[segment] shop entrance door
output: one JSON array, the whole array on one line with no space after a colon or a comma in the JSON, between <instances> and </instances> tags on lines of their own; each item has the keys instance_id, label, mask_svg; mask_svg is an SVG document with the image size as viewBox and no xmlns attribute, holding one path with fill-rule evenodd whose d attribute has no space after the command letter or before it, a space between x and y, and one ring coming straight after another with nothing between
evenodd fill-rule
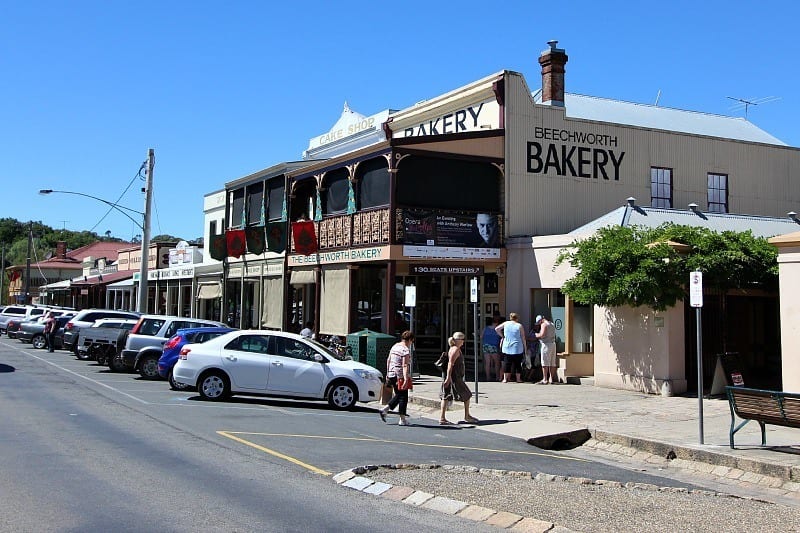
<instances>
[{"instance_id":1,"label":"shop entrance door","mask_svg":"<svg viewBox=\"0 0 800 533\"><path fill-rule=\"evenodd\" d=\"M471 355L474 350L472 344L474 328L473 306L469 302L469 278L462 276L448 276L443 278L444 286L445 328L442 333L445 341L456 331L464 332L467 340L462 348L463 352L466 356L465 362L471 361Z\"/></svg>"}]
</instances>

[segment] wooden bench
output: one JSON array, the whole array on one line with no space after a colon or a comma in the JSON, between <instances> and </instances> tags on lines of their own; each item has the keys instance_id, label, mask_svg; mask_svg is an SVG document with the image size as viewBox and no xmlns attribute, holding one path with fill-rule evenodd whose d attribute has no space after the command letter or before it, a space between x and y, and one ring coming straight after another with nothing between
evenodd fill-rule
<instances>
[{"instance_id":1,"label":"wooden bench","mask_svg":"<svg viewBox=\"0 0 800 533\"><path fill-rule=\"evenodd\" d=\"M734 449L734 434L751 420L757 421L761 429L761 445L766 446L765 424L789 427L800 428L800 394L766 390L727 386L726 392L730 407L731 413L730 447ZM736 426L736 415L744 421Z\"/></svg>"}]
</instances>

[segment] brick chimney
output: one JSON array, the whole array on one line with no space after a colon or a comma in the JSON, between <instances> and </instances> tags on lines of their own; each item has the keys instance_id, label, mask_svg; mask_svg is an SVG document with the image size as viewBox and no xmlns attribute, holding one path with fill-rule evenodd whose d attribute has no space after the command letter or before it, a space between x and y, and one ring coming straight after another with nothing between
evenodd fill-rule
<instances>
[{"instance_id":1,"label":"brick chimney","mask_svg":"<svg viewBox=\"0 0 800 533\"><path fill-rule=\"evenodd\" d=\"M56 246L56 258L59 259L66 259L67 248L66 243L65 241L57 241Z\"/></svg>"},{"instance_id":2,"label":"brick chimney","mask_svg":"<svg viewBox=\"0 0 800 533\"><path fill-rule=\"evenodd\" d=\"M549 49L542 52L538 60L541 66L542 82L542 104L563 107L565 89L564 85L565 65L568 61L568 57L563 49L557 48L557 40L548 41Z\"/></svg>"}]
</instances>

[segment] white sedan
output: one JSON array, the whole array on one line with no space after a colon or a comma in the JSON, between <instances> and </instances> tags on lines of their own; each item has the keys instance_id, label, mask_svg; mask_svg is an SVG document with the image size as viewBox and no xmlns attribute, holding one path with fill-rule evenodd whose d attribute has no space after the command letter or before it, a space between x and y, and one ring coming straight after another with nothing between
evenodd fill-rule
<instances>
[{"instance_id":1,"label":"white sedan","mask_svg":"<svg viewBox=\"0 0 800 533\"><path fill-rule=\"evenodd\" d=\"M320 343L293 333L262 330L237 330L200 344L188 344L183 347L173 371L175 381L188 386L196 386L202 398L209 400L224 400L233 394L264 395L327 400L336 409L351 409L357 401L368 402L379 400L382 374L373 367L337 355Z\"/></svg>"}]
</instances>

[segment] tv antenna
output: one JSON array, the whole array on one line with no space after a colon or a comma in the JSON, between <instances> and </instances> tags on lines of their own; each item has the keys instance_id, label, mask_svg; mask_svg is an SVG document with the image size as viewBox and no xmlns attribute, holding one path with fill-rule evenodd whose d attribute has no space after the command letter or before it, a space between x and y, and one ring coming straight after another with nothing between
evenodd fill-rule
<instances>
[{"instance_id":1,"label":"tv antenna","mask_svg":"<svg viewBox=\"0 0 800 533\"><path fill-rule=\"evenodd\" d=\"M733 105L730 109L734 111L737 110L744 109L745 113L745 118L747 121L748 115L748 110L750 106L753 106L767 103L775 101L780 99L780 97L772 96L765 97L761 98L756 98L746 99L727 96L727 98L735 101L739 103Z\"/></svg>"}]
</instances>

